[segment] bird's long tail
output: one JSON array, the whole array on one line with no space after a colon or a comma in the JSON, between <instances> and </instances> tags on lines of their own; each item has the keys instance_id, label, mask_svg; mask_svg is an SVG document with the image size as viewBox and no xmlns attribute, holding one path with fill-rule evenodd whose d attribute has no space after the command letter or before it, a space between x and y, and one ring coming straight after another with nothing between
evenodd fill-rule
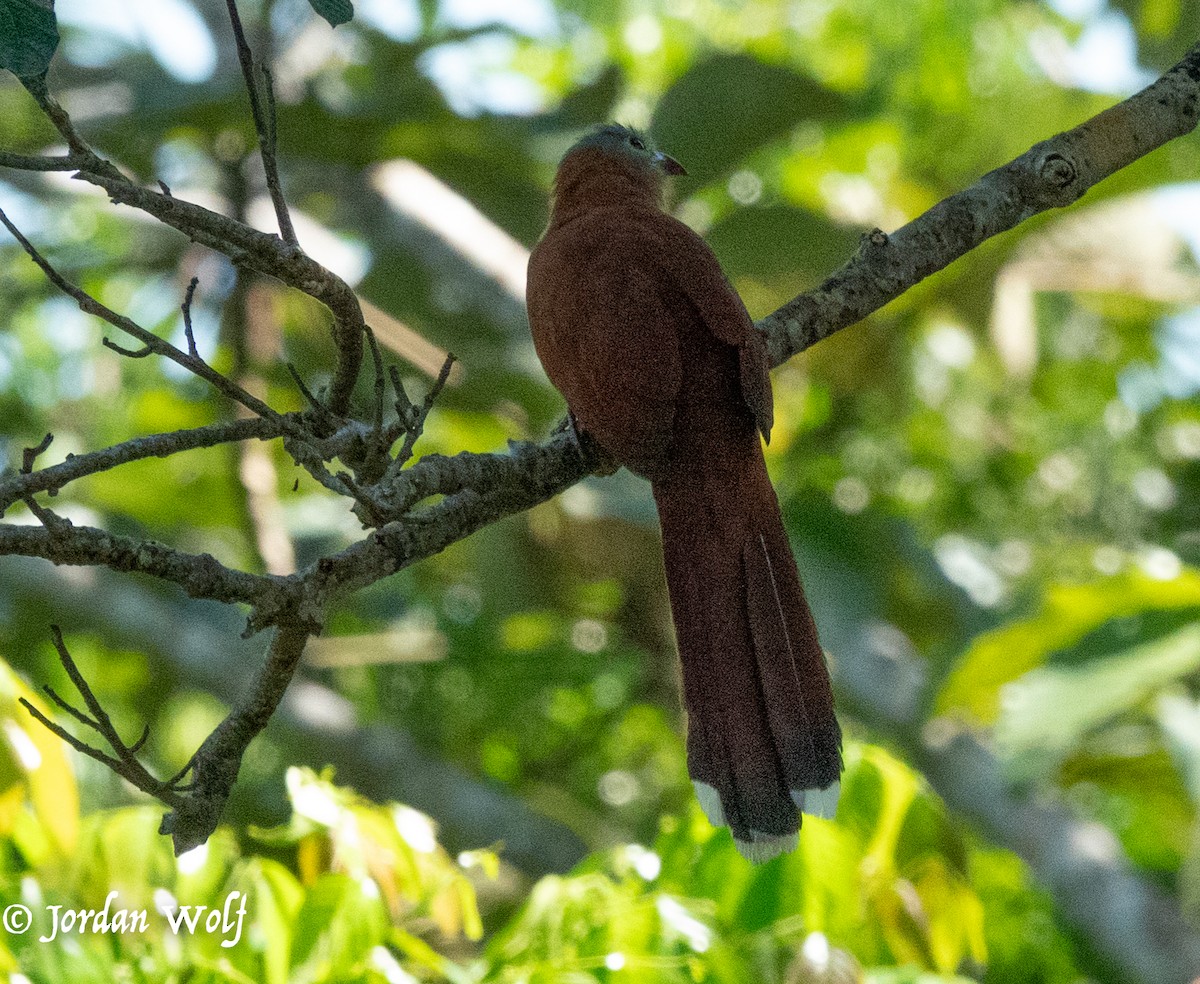
<instances>
[{"instance_id":1,"label":"bird's long tail","mask_svg":"<svg viewBox=\"0 0 1200 984\"><path fill-rule=\"evenodd\" d=\"M701 806L713 825L728 825L743 856L761 862L795 846L801 811L829 817L835 811L841 765L841 735L834 713L830 679L756 434L719 454L687 455L654 482L653 488L661 524L665 567L682 667L684 700L688 718L688 766Z\"/></svg>"}]
</instances>

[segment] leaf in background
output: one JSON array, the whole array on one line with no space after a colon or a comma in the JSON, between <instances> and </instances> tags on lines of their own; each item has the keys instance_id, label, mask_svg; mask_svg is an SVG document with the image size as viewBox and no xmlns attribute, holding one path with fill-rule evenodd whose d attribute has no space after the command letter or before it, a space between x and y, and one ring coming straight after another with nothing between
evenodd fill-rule
<instances>
[{"instance_id":1,"label":"leaf in background","mask_svg":"<svg viewBox=\"0 0 1200 984\"><path fill-rule=\"evenodd\" d=\"M1200 606L1200 572L1185 570L1171 581L1161 581L1136 572L1084 585L1056 585L1048 588L1040 612L1030 619L1008 624L975 638L941 688L936 704L937 713L956 713L971 716L986 724L994 722L1000 710L1000 692L1003 685L1044 664L1052 654L1066 649L1112 619L1150 611L1163 611Z\"/></svg>"},{"instance_id":2,"label":"leaf in background","mask_svg":"<svg viewBox=\"0 0 1200 984\"><path fill-rule=\"evenodd\" d=\"M353 6L350 0L309 0L311 7L333 27L350 21L353 16Z\"/></svg>"},{"instance_id":3,"label":"leaf in background","mask_svg":"<svg viewBox=\"0 0 1200 984\"><path fill-rule=\"evenodd\" d=\"M1200 703L1180 694L1167 693L1159 697L1156 710L1159 724L1165 737L1167 746L1186 784L1193 804L1200 808Z\"/></svg>"},{"instance_id":4,"label":"leaf in background","mask_svg":"<svg viewBox=\"0 0 1200 984\"><path fill-rule=\"evenodd\" d=\"M5 662L0 661L0 801L0 834L10 834L27 803L59 852L67 854L74 850L79 832L79 801L75 778L62 741L45 728L17 700L23 697L53 719L52 710L23 683Z\"/></svg>"},{"instance_id":5,"label":"leaf in background","mask_svg":"<svg viewBox=\"0 0 1200 984\"><path fill-rule=\"evenodd\" d=\"M605 122L609 120L624 83L624 76L619 66L610 63L593 80L570 91L556 109L537 120L537 130L555 128L574 129Z\"/></svg>"},{"instance_id":6,"label":"leaf in background","mask_svg":"<svg viewBox=\"0 0 1200 984\"><path fill-rule=\"evenodd\" d=\"M844 99L816 82L783 67L767 64L746 55L722 55L695 64L667 91L657 105L650 128L658 145L682 162L693 179L702 183L721 175L758 148L787 134L801 120L828 119L845 113Z\"/></svg>"},{"instance_id":7,"label":"leaf in background","mask_svg":"<svg viewBox=\"0 0 1200 984\"><path fill-rule=\"evenodd\" d=\"M59 41L55 16L51 0L0 0L0 67L8 70L22 79L38 78L46 73Z\"/></svg>"},{"instance_id":8,"label":"leaf in background","mask_svg":"<svg viewBox=\"0 0 1200 984\"><path fill-rule=\"evenodd\" d=\"M1195 814L1184 783L1168 751L1148 743L1153 731L1133 725L1117 725L1084 742L1082 751L1071 756L1059 768L1058 779L1076 813L1082 818L1100 822L1115 832L1132 862L1142 869L1164 872L1176 871L1188 851L1188 836Z\"/></svg>"},{"instance_id":9,"label":"leaf in background","mask_svg":"<svg viewBox=\"0 0 1200 984\"><path fill-rule=\"evenodd\" d=\"M1043 667L1028 673L1020 682L1010 685L996 729L996 743L1003 754L1014 759L1020 772L1042 772L1070 750L1088 731L1145 701L1161 687L1200 668L1200 626L1192 626L1159 640L1133 647L1121 655L1104 658L1076 667Z\"/></svg>"},{"instance_id":10,"label":"leaf in background","mask_svg":"<svg viewBox=\"0 0 1200 984\"><path fill-rule=\"evenodd\" d=\"M717 223L706 233L706 238L721 262L723 268L731 278L747 275L762 278L799 272L814 278L835 267L855 250L858 239L858 232L836 225L823 216L785 203L739 208Z\"/></svg>"}]
</instances>

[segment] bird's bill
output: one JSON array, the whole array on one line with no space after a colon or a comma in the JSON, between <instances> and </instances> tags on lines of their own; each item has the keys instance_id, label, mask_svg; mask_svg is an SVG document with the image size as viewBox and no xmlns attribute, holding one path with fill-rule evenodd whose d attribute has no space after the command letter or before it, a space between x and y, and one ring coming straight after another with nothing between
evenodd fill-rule
<instances>
[{"instance_id":1,"label":"bird's bill","mask_svg":"<svg viewBox=\"0 0 1200 984\"><path fill-rule=\"evenodd\" d=\"M655 162L663 171L669 175L687 175L686 169L677 161L673 158L660 151L655 153L654 158Z\"/></svg>"}]
</instances>

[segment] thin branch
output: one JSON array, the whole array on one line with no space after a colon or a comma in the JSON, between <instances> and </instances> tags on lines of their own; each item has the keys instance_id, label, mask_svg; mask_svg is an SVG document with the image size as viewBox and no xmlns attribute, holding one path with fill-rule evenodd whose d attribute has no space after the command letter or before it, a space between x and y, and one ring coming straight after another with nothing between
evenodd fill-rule
<instances>
[{"instance_id":1,"label":"thin branch","mask_svg":"<svg viewBox=\"0 0 1200 984\"><path fill-rule=\"evenodd\" d=\"M185 293L185 298L181 305L181 311L184 323L184 329L189 353L193 358L200 359L193 331L191 316L191 309L195 292L200 278L193 276L190 281Z\"/></svg>"},{"instance_id":2,"label":"thin branch","mask_svg":"<svg viewBox=\"0 0 1200 984\"><path fill-rule=\"evenodd\" d=\"M54 438L53 433L47 432L39 444L33 447L27 447L23 449L21 474L27 474L31 473L38 457L46 451L50 446Z\"/></svg>"},{"instance_id":3,"label":"thin branch","mask_svg":"<svg viewBox=\"0 0 1200 984\"><path fill-rule=\"evenodd\" d=\"M309 407L320 416L332 419L333 416L325 405L309 389L293 363L287 362L286 368Z\"/></svg>"},{"instance_id":4,"label":"thin branch","mask_svg":"<svg viewBox=\"0 0 1200 984\"><path fill-rule=\"evenodd\" d=\"M77 162L78 169L92 171L108 178L123 181L127 180L116 167L96 154L79 133L75 130L68 114L50 94L44 76L31 78L22 78L21 82L37 103L47 117L67 142L71 155Z\"/></svg>"},{"instance_id":5,"label":"thin branch","mask_svg":"<svg viewBox=\"0 0 1200 984\"><path fill-rule=\"evenodd\" d=\"M87 162L73 154L61 156L32 156L0 151L0 167L35 172L50 172L78 170Z\"/></svg>"},{"instance_id":6,"label":"thin branch","mask_svg":"<svg viewBox=\"0 0 1200 984\"><path fill-rule=\"evenodd\" d=\"M263 74L264 85L268 94L268 112L264 113L259 96L254 70L253 56L245 36L235 0L226 0L240 62L250 101L252 114L258 136L267 185L283 240L291 246L298 246L298 242L282 191L278 173L276 157L276 131L275 100L269 72L264 67Z\"/></svg>"},{"instance_id":7,"label":"thin branch","mask_svg":"<svg viewBox=\"0 0 1200 984\"><path fill-rule=\"evenodd\" d=\"M164 458L185 451L256 438L265 440L282 436L299 419L294 415L285 415L278 421L256 417L136 438L90 453L68 456L66 461L40 470L22 469L21 474L0 480L0 517L13 503L41 491L54 495L65 485L82 477L106 471L123 464L151 457Z\"/></svg>"},{"instance_id":8,"label":"thin branch","mask_svg":"<svg viewBox=\"0 0 1200 984\"><path fill-rule=\"evenodd\" d=\"M426 420L436 400L444 388L457 358L452 353L448 353L437 378L426 395L420 407L415 407L410 403L406 411L396 424L406 434L401 448L387 470L385 480L392 480L411 458L416 442L422 434ZM407 398L399 384L399 378L397 373L393 378L393 383L397 388L397 392Z\"/></svg>"},{"instance_id":9,"label":"thin branch","mask_svg":"<svg viewBox=\"0 0 1200 984\"><path fill-rule=\"evenodd\" d=\"M0 221L52 283L75 301L81 310L98 317L142 342L148 352L126 350L105 338L103 344L123 355L138 358L153 352L169 359L209 382L226 396L266 419L279 420L281 415L212 368L197 355L183 352L170 343L148 331L128 318L115 312L83 290L66 280L32 244L0 208Z\"/></svg>"},{"instance_id":10,"label":"thin branch","mask_svg":"<svg viewBox=\"0 0 1200 984\"><path fill-rule=\"evenodd\" d=\"M337 360L330 388L329 404L334 413L345 414L360 370L363 354L363 314L354 291L340 278L295 247L283 243L278 236L271 235L187 201L134 185L125 180L85 169L74 177L103 188L114 202L138 208L183 233L196 242L227 256L235 263L276 278L326 305L333 315L333 336L337 351Z\"/></svg>"},{"instance_id":11,"label":"thin branch","mask_svg":"<svg viewBox=\"0 0 1200 984\"><path fill-rule=\"evenodd\" d=\"M386 392L386 380L382 355L375 334L369 325L364 325L364 331L368 340L375 373L375 384L374 388L375 398L373 412L372 429L377 435L382 431L384 403Z\"/></svg>"},{"instance_id":12,"label":"thin branch","mask_svg":"<svg viewBox=\"0 0 1200 984\"><path fill-rule=\"evenodd\" d=\"M173 807L179 807L183 801L173 783L160 780L147 770L137 758L137 752L143 746L149 735L148 725L144 728L141 737L131 746L124 742L72 658L58 626L51 625L53 640L61 663L76 689L83 698L89 714L73 707L48 686L43 688L56 704L78 721L100 734L116 754L114 757L84 742L53 722L29 701L24 698L18 698L28 711L45 726L76 750L104 764L135 786Z\"/></svg>"},{"instance_id":13,"label":"thin branch","mask_svg":"<svg viewBox=\"0 0 1200 984\"><path fill-rule=\"evenodd\" d=\"M139 359L147 357L155 353L154 351L148 344L137 350L131 350L111 341L107 336L103 336L101 340L102 344L107 348L123 356L133 359Z\"/></svg>"},{"instance_id":14,"label":"thin branch","mask_svg":"<svg viewBox=\"0 0 1200 984\"><path fill-rule=\"evenodd\" d=\"M69 145L77 178L105 189L113 202L138 208L188 236L193 240L259 272L274 277L325 304L333 314L333 333L338 355L328 401L333 411L345 414L361 367L363 314L353 291L343 280L304 254L294 241L287 242L195 204L175 198L165 186L160 193L136 185L108 161L97 155L76 131L67 113L50 95L43 79L26 79L22 82Z\"/></svg>"}]
</instances>

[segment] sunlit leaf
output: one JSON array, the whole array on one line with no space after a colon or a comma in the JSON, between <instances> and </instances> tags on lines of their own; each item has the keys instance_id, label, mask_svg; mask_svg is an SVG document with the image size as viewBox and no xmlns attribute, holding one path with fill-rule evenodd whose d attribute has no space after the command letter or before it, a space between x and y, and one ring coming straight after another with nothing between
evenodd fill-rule
<instances>
[{"instance_id":1,"label":"sunlit leaf","mask_svg":"<svg viewBox=\"0 0 1200 984\"><path fill-rule=\"evenodd\" d=\"M1200 626L1192 626L1165 638L1130 649L1124 653L1072 667L1041 667L1026 674L1020 681L1009 686L996 730L997 743L1006 756L1025 759L1023 769L1033 768L1031 761L1060 757L1091 729L1142 703L1165 684L1195 672L1200 665Z\"/></svg>"},{"instance_id":2,"label":"sunlit leaf","mask_svg":"<svg viewBox=\"0 0 1200 984\"><path fill-rule=\"evenodd\" d=\"M937 711L966 713L986 722L994 721L999 711L1000 686L1044 663L1055 652L1063 650L1112 619L1153 610L1188 609L1200 606L1200 572L1185 570L1172 580L1164 581L1135 572L1084 585L1058 585L1048 588L1039 612L1031 619L1010 623L976 638L960 659L938 694Z\"/></svg>"},{"instance_id":3,"label":"sunlit leaf","mask_svg":"<svg viewBox=\"0 0 1200 984\"><path fill-rule=\"evenodd\" d=\"M11 831L23 804L27 804L57 851L66 855L74 850L79 832L79 799L74 776L64 743L32 716L19 700L29 701L51 720L55 720L55 713L40 696L32 692L7 664L0 660L0 784L4 806L0 808L0 833Z\"/></svg>"}]
</instances>

